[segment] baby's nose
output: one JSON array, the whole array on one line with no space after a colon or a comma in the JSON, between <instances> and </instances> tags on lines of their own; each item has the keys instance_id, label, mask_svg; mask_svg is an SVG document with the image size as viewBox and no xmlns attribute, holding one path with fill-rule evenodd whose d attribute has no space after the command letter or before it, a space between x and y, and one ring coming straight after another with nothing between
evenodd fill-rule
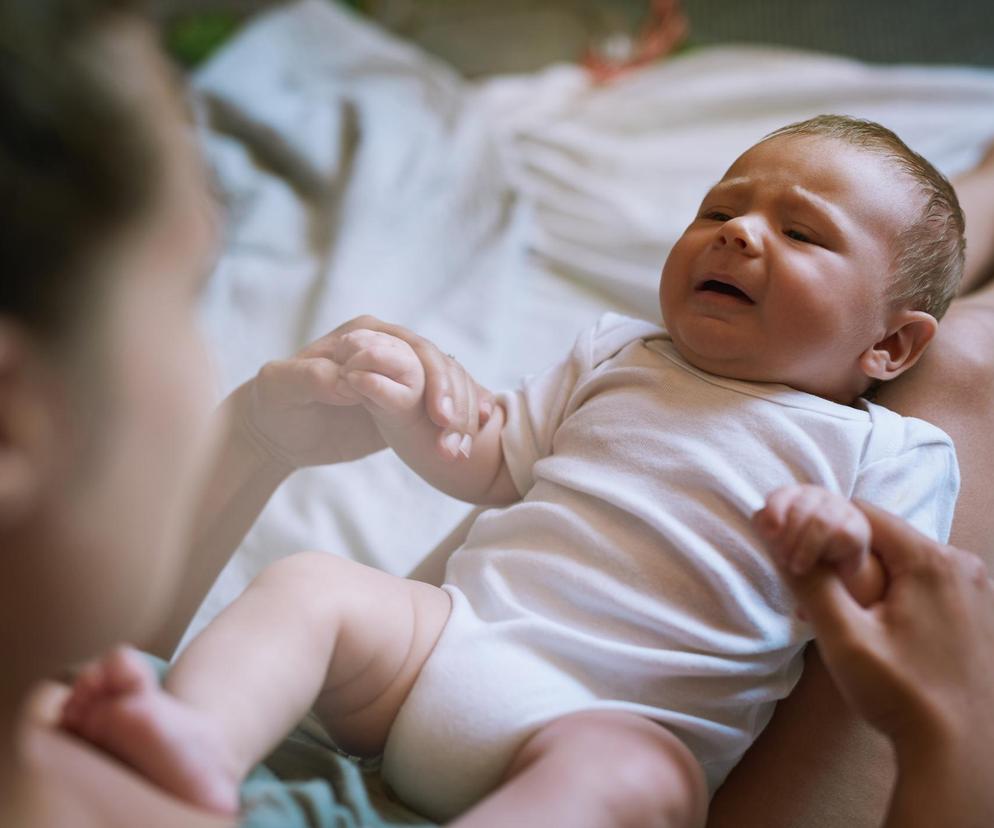
<instances>
[{"instance_id":1,"label":"baby's nose","mask_svg":"<svg viewBox=\"0 0 994 828\"><path fill-rule=\"evenodd\" d=\"M724 223L719 229L716 241L718 246L724 247L731 246L744 253L756 255L759 251L759 239L757 234L747 221L743 221L740 217Z\"/></svg>"}]
</instances>

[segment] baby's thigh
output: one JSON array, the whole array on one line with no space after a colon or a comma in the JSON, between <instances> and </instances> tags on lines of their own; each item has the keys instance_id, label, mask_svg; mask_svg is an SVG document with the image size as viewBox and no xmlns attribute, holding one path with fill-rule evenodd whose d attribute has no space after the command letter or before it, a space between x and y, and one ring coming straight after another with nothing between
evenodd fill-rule
<instances>
[{"instance_id":1,"label":"baby's thigh","mask_svg":"<svg viewBox=\"0 0 994 828\"><path fill-rule=\"evenodd\" d=\"M261 576L262 583L278 590L308 617L307 629L313 638L326 640L327 673L313 709L341 749L357 755L375 755L381 752L389 728L447 621L451 603L447 594L437 587L399 577L347 559L323 553L300 553L276 563Z\"/></svg>"},{"instance_id":2,"label":"baby's thigh","mask_svg":"<svg viewBox=\"0 0 994 828\"><path fill-rule=\"evenodd\" d=\"M508 768L501 786L493 795L494 799L514 795L515 788L528 797L541 791L554 790L563 807L580 810L584 815L601 814L603 819L594 819L591 824L647 826L703 826L706 816L707 790L700 764L682 742L663 726L635 713L611 710L589 710L566 715L542 727L520 748Z\"/></svg>"}]
</instances>

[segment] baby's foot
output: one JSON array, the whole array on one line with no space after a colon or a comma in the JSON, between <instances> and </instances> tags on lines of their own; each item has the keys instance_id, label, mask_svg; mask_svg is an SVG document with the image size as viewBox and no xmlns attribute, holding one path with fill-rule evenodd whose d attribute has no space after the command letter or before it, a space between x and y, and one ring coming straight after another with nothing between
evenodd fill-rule
<instances>
[{"instance_id":1,"label":"baby's foot","mask_svg":"<svg viewBox=\"0 0 994 828\"><path fill-rule=\"evenodd\" d=\"M225 743L219 728L207 715L190 707L161 689L150 666L140 654L120 646L99 661L90 664L81 671L62 710L61 726L108 752L131 766L164 789L197 806L224 814L236 814L239 804L239 778L231 751Z\"/></svg>"}]
</instances>

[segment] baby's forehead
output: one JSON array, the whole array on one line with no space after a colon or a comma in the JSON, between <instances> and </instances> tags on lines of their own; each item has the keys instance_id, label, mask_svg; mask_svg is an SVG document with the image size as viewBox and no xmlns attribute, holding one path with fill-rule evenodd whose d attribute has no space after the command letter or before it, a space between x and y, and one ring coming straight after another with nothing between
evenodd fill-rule
<instances>
[{"instance_id":1,"label":"baby's forehead","mask_svg":"<svg viewBox=\"0 0 994 828\"><path fill-rule=\"evenodd\" d=\"M816 135L780 135L758 142L737 158L721 178L708 192L708 197L754 198L765 197L821 212L839 224L861 224L866 230L890 237L904 227L920 206L920 193L913 180L892 157L877 149L857 145L836 137Z\"/></svg>"},{"instance_id":2,"label":"baby's forehead","mask_svg":"<svg viewBox=\"0 0 994 828\"><path fill-rule=\"evenodd\" d=\"M905 178L904 173L888 154L876 148L857 144L838 137L807 134L774 135L761 140L747 149L732 162L722 179L742 176L746 170L753 176L762 175L776 179L777 173L792 174L797 177L834 175L844 179L854 163L873 167L880 176L894 180ZM849 183L870 186L864 179L859 177Z\"/></svg>"}]
</instances>

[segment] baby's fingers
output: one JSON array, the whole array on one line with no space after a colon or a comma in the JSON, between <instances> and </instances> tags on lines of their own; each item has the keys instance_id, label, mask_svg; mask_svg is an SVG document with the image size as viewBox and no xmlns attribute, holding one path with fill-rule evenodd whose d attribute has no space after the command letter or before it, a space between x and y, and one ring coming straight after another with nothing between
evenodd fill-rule
<instances>
[{"instance_id":1,"label":"baby's fingers","mask_svg":"<svg viewBox=\"0 0 994 828\"><path fill-rule=\"evenodd\" d=\"M347 376L353 372L365 372L378 374L408 388L420 398L424 387L424 377L422 368L415 354L402 342L395 340L396 344L388 342L373 342L366 347L355 352L342 366L342 370Z\"/></svg>"},{"instance_id":2,"label":"baby's fingers","mask_svg":"<svg viewBox=\"0 0 994 828\"><path fill-rule=\"evenodd\" d=\"M847 502L838 522L836 529L829 537L822 554L823 561L833 567L839 576L848 583L856 581L851 581L868 562L871 552L870 544L871 534L868 522L861 512L853 505ZM859 598L860 602L866 604L871 603L868 593L866 598ZM859 595L865 595L862 586L857 586Z\"/></svg>"},{"instance_id":3,"label":"baby's fingers","mask_svg":"<svg viewBox=\"0 0 994 828\"><path fill-rule=\"evenodd\" d=\"M818 490L808 486L801 486L793 489L787 500L783 525L773 549L775 556L782 566L789 566L812 517L817 510L820 497Z\"/></svg>"},{"instance_id":4,"label":"baby's fingers","mask_svg":"<svg viewBox=\"0 0 994 828\"><path fill-rule=\"evenodd\" d=\"M863 554L869 551L869 537L856 522L852 521L845 510L826 504L824 514L812 514L789 557L788 570L797 576L806 573L819 561L838 566L840 570L850 570L857 566Z\"/></svg>"},{"instance_id":5,"label":"baby's fingers","mask_svg":"<svg viewBox=\"0 0 994 828\"><path fill-rule=\"evenodd\" d=\"M787 485L779 488L769 495L765 507L757 513L756 518L760 528L767 537L774 538L782 536L787 527L789 515L792 507L804 491L804 487L800 485Z\"/></svg>"},{"instance_id":6,"label":"baby's fingers","mask_svg":"<svg viewBox=\"0 0 994 828\"><path fill-rule=\"evenodd\" d=\"M372 406L384 412L402 412L420 408L421 395L408 386L382 374L368 371L350 370L345 375L346 380L351 388Z\"/></svg>"},{"instance_id":7,"label":"baby's fingers","mask_svg":"<svg viewBox=\"0 0 994 828\"><path fill-rule=\"evenodd\" d=\"M808 519L801 528L797 537L784 562L787 569L795 575L799 575L808 571L823 555L834 528L826 524L816 516Z\"/></svg>"}]
</instances>

